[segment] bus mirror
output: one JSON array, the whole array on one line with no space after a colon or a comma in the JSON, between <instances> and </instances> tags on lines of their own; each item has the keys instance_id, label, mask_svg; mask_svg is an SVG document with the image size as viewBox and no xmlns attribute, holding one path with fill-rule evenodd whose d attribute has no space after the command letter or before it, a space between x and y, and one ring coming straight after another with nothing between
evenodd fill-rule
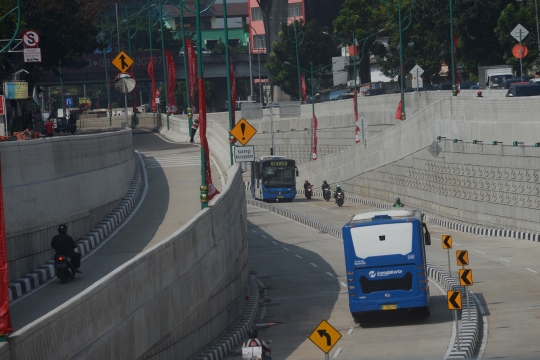
<instances>
[{"instance_id":1,"label":"bus mirror","mask_svg":"<svg viewBox=\"0 0 540 360\"><path fill-rule=\"evenodd\" d=\"M296 170L296 176L298 177L299 176L299 172L297 168Z\"/></svg>"},{"instance_id":2,"label":"bus mirror","mask_svg":"<svg viewBox=\"0 0 540 360\"><path fill-rule=\"evenodd\" d=\"M430 233L428 232L426 232L424 236L425 244L426 245L431 245L431 240Z\"/></svg>"}]
</instances>

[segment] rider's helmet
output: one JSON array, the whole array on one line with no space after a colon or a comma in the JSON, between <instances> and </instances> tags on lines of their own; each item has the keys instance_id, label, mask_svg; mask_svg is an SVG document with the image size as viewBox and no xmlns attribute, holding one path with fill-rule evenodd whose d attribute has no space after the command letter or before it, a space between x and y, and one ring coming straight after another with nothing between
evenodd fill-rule
<instances>
[{"instance_id":1,"label":"rider's helmet","mask_svg":"<svg viewBox=\"0 0 540 360\"><path fill-rule=\"evenodd\" d=\"M64 224L62 224L58 226L58 233L61 234L66 234L67 232L67 226Z\"/></svg>"},{"instance_id":2,"label":"rider's helmet","mask_svg":"<svg viewBox=\"0 0 540 360\"><path fill-rule=\"evenodd\" d=\"M396 198L396 203L400 203L400 198Z\"/></svg>"},{"instance_id":3,"label":"rider's helmet","mask_svg":"<svg viewBox=\"0 0 540 360\"><path fill-rule=\"evenodd\" d=\"M327 184L327 180L323 180L323 184Z\"/></svg>"},{"instance_id":4,"label":"rider's helmet","mask_svg":"<svg viewBox=\"0 0 540 360\"><path fill-rule=\"evenodd\" d=\"M477 96L481 96L482 95L482 91L479 90L477 93Z\"/></svg>"},{"instance_id":5,"label":"rider's helmet","mask_svg":"<svg viewBox=\"0 0 540 360\"><path fill-rule=\"evenodd\" d=\"M336 189L339 190L341 189L340 185L336 185Z\"/></svg>"},{"instance_id":6,"label":"rider's helmet","mask_svg":"<svg viewBox=\"0 0 540 360\"><path fill-rule=\"evenodd\" d=\"M306 178L305 183L308 183L308 180Z\"/></svg>"},{"instance_id":7,"label":"rider's helmet","mask_svg":"<svg viewBox=\"0 0 540 360\"><path fill-rule=\"evenodd\" d=\"M252 338L256 338L258 337L258 333L257 330L251 330L249 333L249 337Z\"/></svg>"}]
</instances>

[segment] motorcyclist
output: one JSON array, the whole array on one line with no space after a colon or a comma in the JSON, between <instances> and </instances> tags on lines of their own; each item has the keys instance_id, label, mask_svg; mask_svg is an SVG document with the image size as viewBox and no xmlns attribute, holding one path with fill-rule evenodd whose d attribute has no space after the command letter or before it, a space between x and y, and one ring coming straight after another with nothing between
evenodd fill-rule
<instances>
[{"instance_id":1,"label":"motorcyclist","mask_svg":"<svg viewBox=\"0 0 540 360\"><path fill-rule=\"evenodd\" d=\"M326 190L330 190L330 186L327 182L326 180L323 180L322 188L323 192Z\"/></svg>"},{"instance_id":2,"label":"motorcyclist","mask_svg":"<svg viewBox=\"0 0 540 360\"><path fill-rule=\"evenodd\" d=\"M312 186L306 178L304 185L304 189L305 191Z\"/></svg>"},{"instance_id":3,"label":"motorcyclist","mask_svg":"<svg viewBox=\"0 0 540 360\"><path fill-rule=\"evenodd\" d=\"M54 236L51 242L51 246L55 251L57 255L61 255L69 257L75 272L82 273L79 269L80 265L81 256L79 253L74 251L77 247L76 243L71 236L67 235L67 227L64 223L58 226L58 235Z\"/></svg>"},{"instance_id":4,"label":"motorcyclist","mask_svg":"<svg viewBox=\"0 0 540 360\"><path fill-rule=\"evenodd\" d=\"M337 203L337 195L340 191L342 194L344 198L344 192L341 188L340 185L336 185L336 188L333 195L334 198L336 203Z\"/></svg>"},{"instance_id":5,"label":"motorcyclist","mask_svg":"<svg viewBox=\"0 0 540 360\"><path fill-rule=\"evenodd\" d=\"M263 357L265 354L265 352L271 353L271 348L262 340L258 339L258 331L256 330L251 330L248 335L249 339L243 343L242 347L244 348L255 347L261 347L263 352Z\"/></svg>"},{"instance_id":6,"label":"motorcyclist","mask_svg":"<svg viewBox=\"0 0 540 360\"><path fill-rule=\"evenodd\" d=\"M393 206L394 207L404 207L404 205L405 204L401 203L400 198L396 198L395 202Z\"/></svg>"}]
</instances>

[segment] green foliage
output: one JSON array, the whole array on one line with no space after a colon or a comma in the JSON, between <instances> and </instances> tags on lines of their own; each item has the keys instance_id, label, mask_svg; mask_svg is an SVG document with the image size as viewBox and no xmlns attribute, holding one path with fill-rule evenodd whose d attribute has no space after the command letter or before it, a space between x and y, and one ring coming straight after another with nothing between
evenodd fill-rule
<instances>
[{"instance_id":1,"label":"green foliage","mask_svg":"<svg viewBox=\"0 0 540 360\"><path fill-rule=\"evenodd\" d=\"M186 89L185 81L177 81L176 84L174 95L175 100L178 111L181 113L187 108L187 104ZM215 83L210 80L205 82L206 107L212 110L214 106L213 102L213 98L215 90ZM159 99L160 97L159 111L163 113L167 112L166 111L166 95L164 86L163 85L159 88L160 94ZM195 89L194 102L190 105L194 105L199 109L198 98L198 88Z\"/></svg>"},{"instance_id":2,"label":"green foliage","mask_svg":"<svg viewBox=\"0 0 540 360\"><path fill-rule=\"evenodd\" d=\"M335 39L322 33L323 29L314 20L307 23L301 21L297 21L288 25L284 23L281 24L281 30L279 34L280 42L274 44L266 66L274 85L280 85L283 91L292 97L298 99L299 95L298 75L296 63L295 23L296 23L296 33L298 37L298 51L300 67L307 70L310 69L310 62L312 62L315 69L330 64L332 60L332 56L338 56L337 43ZM310 74L303 74L308 78Z\"/></svg>"}]
</instances>

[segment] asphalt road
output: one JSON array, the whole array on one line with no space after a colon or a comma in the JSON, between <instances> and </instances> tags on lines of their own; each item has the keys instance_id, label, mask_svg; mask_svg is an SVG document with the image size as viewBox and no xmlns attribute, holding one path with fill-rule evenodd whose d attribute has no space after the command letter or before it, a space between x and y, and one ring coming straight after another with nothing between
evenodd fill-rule
<instances>
[{"instance_id":1,"label":"asphalt road","mask_svg":"<svg viewBox=\"0 0 540 360\"><path fill-rule=\"evenodd\" d=\"M432 316L428 319L418 319L406 314L391 312L360 326L354 323L349 311L342 241L285 218L255 207L248 206L248 215L250 270L267 292L261 294L262 303L256 318L260 339L272 340L272 359L323 359L325 354L307 338L324 318L341 333L342 337L330 352L331 358L346 359L442 359L449 345L452 333L452 316L446 308L446 299L436 286L430 283ZM241 359L238 347L228 360Z\"/></svg>"},{"instance_id":2,"label":"asphalt road","mask_svg":"<svg viewBox=\"0 0 540 360\"><path fill-rule=\"evenodd\" d=\"M508 359L531 360L540 358L540 343L536 338L540 316L540 255L540 243L510 238L482 236L459 232L428 224L432 239L432 246L427 247L427 261L443 268L448 269L448 257L447 250L442 249L441 240L442 235L453 235L454 248L450 251L451 271L457 278L458 272L455 251L468 249L470 265L466 267L473 270L473 285L471 289L478 297L485 310L488 322L488 335L483 359ZM353 203L345 203L341 209L333 201L327 202L318 197L308 200L301 195L293 202L278 205L336 227L341 228L354 214L374 208ZM428 341L418 340L418 345L422 346ZM431 285L431 295L438 294Z\"/></svg>"},{"instance_id":3,"label":"asphalt road","mask_svg":"<svg viewBox=\"0 0 540 360\"><path fill-rule=\"evenodd\" d=\"M11 317L15 331L44 315L82 291L119 266L167 237L186 223L200 210L199 189L201 180L200 171L200 151L198 146L189 144L176 144L167 142L152 133L143 131L133 131L133 147L141 153L146 164L148 173L148 188L146 196L139 209L125 226L101 247L96 250L88 257L84 258L81 268L83 272L63 286L56 278L22 298L13 302L10 307ZM221 186L216 169L212 166L216 187L221 191Z\"/></svg>"}]
</instances>

